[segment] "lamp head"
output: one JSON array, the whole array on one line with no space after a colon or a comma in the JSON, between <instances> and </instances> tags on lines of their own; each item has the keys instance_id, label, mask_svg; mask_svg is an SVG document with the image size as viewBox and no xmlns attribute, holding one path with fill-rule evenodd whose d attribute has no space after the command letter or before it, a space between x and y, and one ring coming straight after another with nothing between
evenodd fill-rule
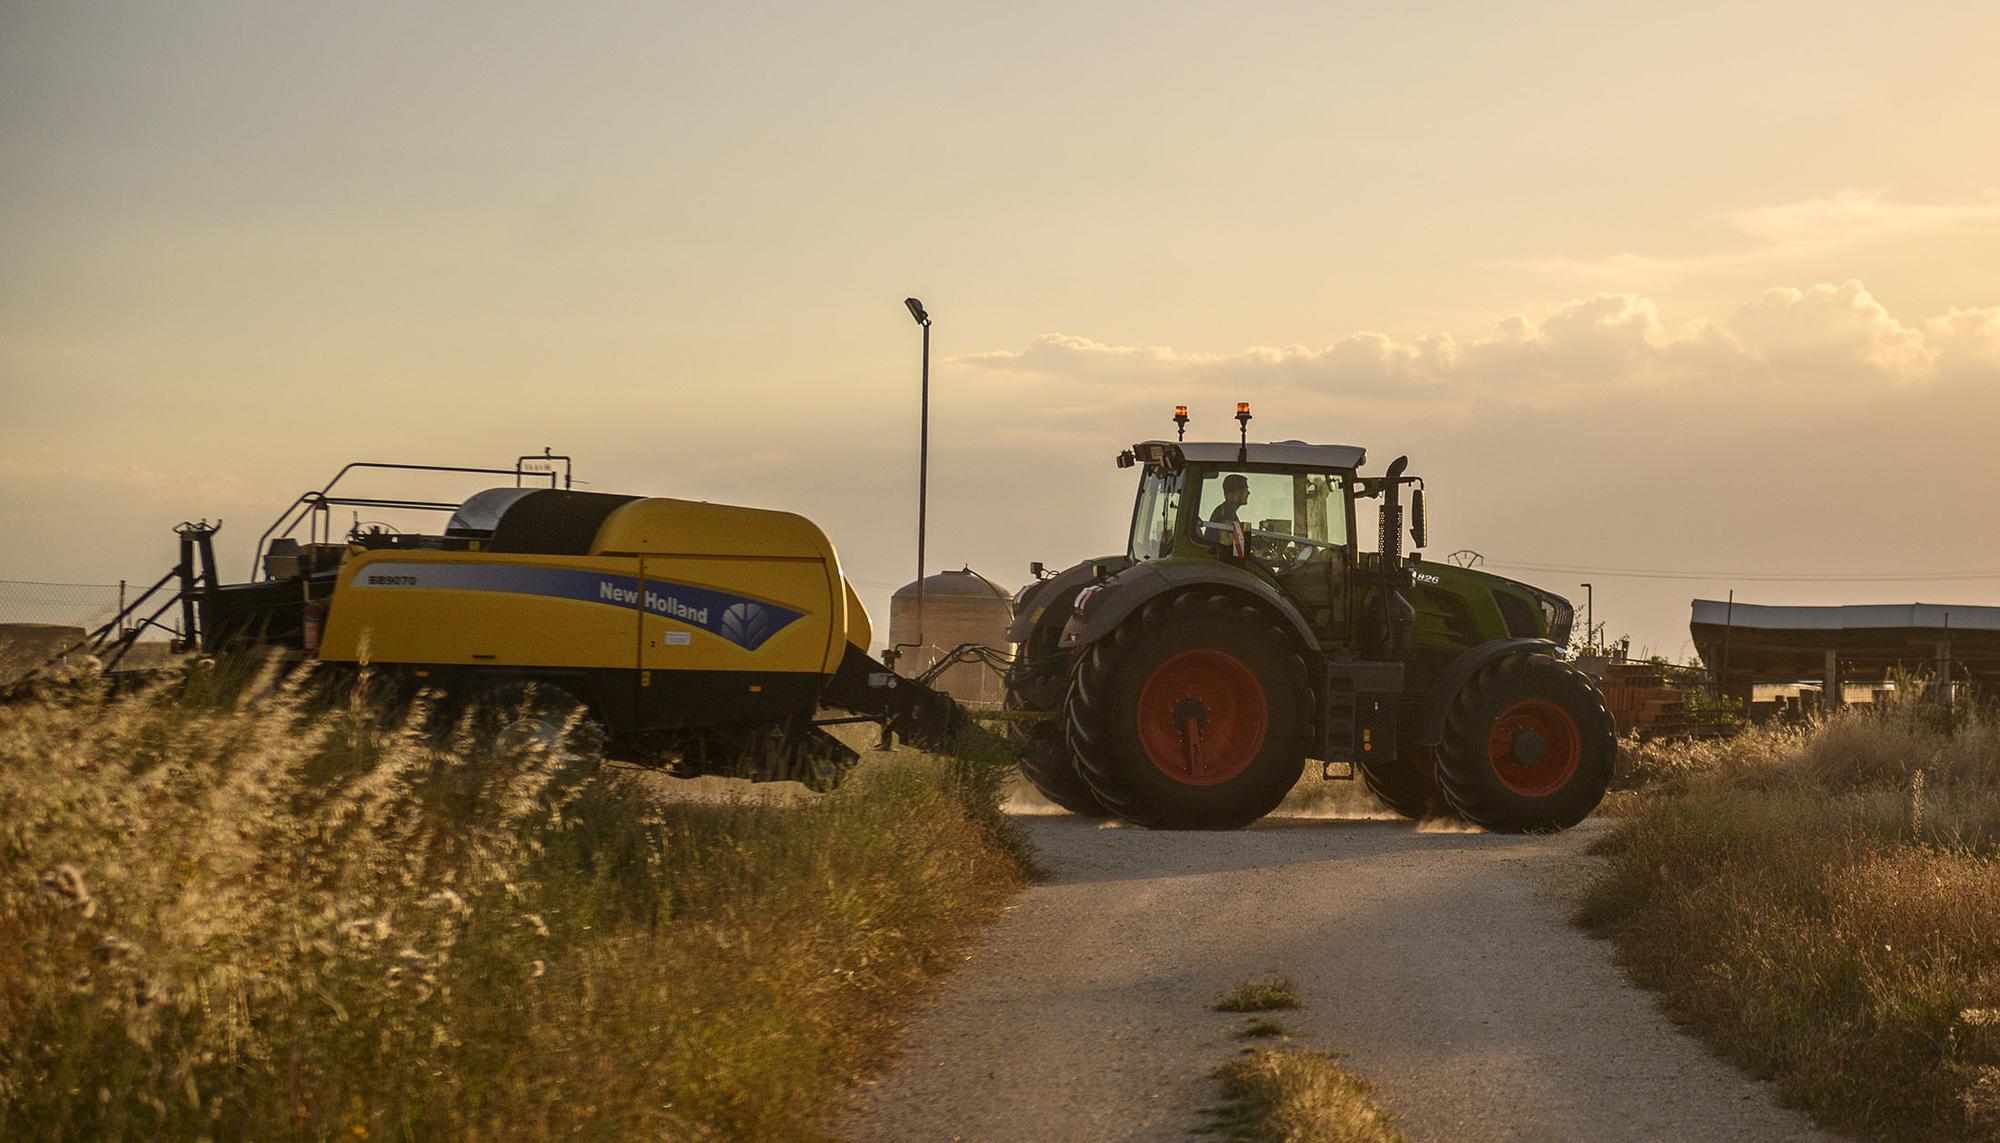
<instances>
[{"instance_id":1,"label":"lamp head","mask_svg":"<svg viewBox=\"0 0 2000 1143\"><path fill-rule=\"evenodd\" d=\"M915 297L905 298L905 304L915 321L921 325L930 325L930 319L921 301Z\"/></svg>"}]
</instances>

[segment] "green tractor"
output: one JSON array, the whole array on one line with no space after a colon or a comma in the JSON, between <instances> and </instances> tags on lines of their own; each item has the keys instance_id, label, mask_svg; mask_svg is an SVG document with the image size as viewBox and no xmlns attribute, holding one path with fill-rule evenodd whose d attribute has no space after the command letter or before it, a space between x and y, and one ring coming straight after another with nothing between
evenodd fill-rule
<instances>
[{"instance_id":1,"label":"green tractor","mask_svg":"<svg viewBox=\"0 0 2000 1143\"><path fill-rule=\"evenodd\" d=\"M1276 808L1314 757L1329 778L1358 776L1388 806L1408 817L1455 816L1497 832L1554 831L1579 823L1599 804L1611 776L1616 750L1614 722L1592 680L1556 656L1574 617L1568 601L1522 583L1401 552L1406 510L1415 548L1427 543L1423 486L1399 456L1380 476L1362 476L1365 450L1347 445L1247 444L1248 405L1238 407L1240 442L1144 441L1118 456L1140 475L1127 551L1036 578L1015 596L1011 638L1020 649L1006 691L1024 773L1044 796L1073 812L1168 829L1240 829ZM1357 502L1379 500L1376 551L1357 546Z\"/></svg>"}]
</instances>

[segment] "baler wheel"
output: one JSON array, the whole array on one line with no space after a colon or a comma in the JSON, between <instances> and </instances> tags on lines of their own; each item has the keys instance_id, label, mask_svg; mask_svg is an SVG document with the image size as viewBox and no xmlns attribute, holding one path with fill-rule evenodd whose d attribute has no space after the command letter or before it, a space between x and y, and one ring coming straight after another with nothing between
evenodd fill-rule
<instances>
[{"instance_id":1,"label":"baler wheel","mask_svg":"<svg viewBox=\"0 0 2000 1143\"><path fill-rule=\"evenodd\" d=\"M607 730L585 701L560 686L539 680L496 683L477 695L471 708L476 742L504 752L522 748L546 751L562 751L575 761L591 766L602 759L607 746Z\"/></svg>"},{"instance_id":2,"label":"baler wheel","mask_svg":"<svg viewBox=\"0 0 2000 1143\"><path fill-rule=\"evenodd\" d=\"M1437 777L1445 802L1467 820L1497 833L1538 832L1566 829L1583 820L1597 807L1608 787L1616 757L1616 727L1600 693L1579 670L1546 655L1510 655L1476 673L1452 703L1438 755Z\"/></svg>"},{"instance_id":3,"label":"baler wheel","mask_svg":"<svg viewBox=\"0 0 2000 1143\"><path fill-rule=\"evenodd\" d=\"M1093 647L1081 662L1065 704L1068 739L1081 777L1106 808L1134 824L1161 829L1232 829L1247 826L1276 807L1300 778L1309 730L1310 695L1304 663L1290 637L1264 611L1232 597L1188 592L1153 600Z\"/></svg>"}]
</instances>

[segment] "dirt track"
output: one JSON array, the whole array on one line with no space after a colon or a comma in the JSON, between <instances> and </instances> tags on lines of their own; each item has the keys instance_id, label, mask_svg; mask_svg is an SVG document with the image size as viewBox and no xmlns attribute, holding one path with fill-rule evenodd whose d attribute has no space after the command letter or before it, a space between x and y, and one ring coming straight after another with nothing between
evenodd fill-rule
<instances>
[{"instance_id":1,"label":"dirt track","mask_svg":"<svg viewBox=\"0 0 2000 1143\"><path fill-rule=\"evenodd\" d=\"M1346 1052L1346 1065L1380 1083L1386 1101L1416 1140L1779 1140L1824 1138L1767 1093L1676 1031L1646 995L1623 982L1607 946L1568 926L1556 881L1578 870L1578 851L1598 822L1550 839L1420 831L1403 822L1275 818L1235 834L1160 833L1111 828L1068 815L1022 817L1050 879L1030 890L984 938L908 1035L906 1055L843 1127L851 1140L1186 1140L1218 1093L1208 1074L1241 1045L1230 1036L1245 1018L1207 1011L1212 1000L1244 979L1288 975L1303 992L1305 1008L1278 1016L1310 1044Z\"/></svg>"}]
</instances>

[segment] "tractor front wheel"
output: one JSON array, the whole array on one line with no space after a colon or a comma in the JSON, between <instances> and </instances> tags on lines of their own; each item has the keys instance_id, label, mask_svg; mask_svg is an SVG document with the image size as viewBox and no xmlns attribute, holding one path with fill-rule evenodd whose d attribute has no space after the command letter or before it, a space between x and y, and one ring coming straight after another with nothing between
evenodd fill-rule
<instances>
[{"instance_id":1,"label":"tractor front wheel","mask_svg":"<svg viewBox=\"0 0 2000 1143\"><path fill-rule=\"evenodd\" d=\"M1151 601L1083 657L1066 701L1068 741L1081 777L1105 808L1136 825L1167 829L1235 829L1250 824L1276 807L1300 778L1310 722L1310 695L1304 664L1288 635L1259 609L1227 596L1186 593Z\"/></svg>"},{"instance_id":2,"label":"tractor front wheel","mask_svg":"<svg viewBox=\"0 0 2000 1143\"><path fill-rule=\"evenodd\" d=\"M1600 693L1580 671L1546 655L1515 655L1498 660L1476 673L1452 703L1438 756L1437 777L1445 802L1463 818L1492 831L1508 833L1561 830L1577 824L1598 806L1608 786L1616 756L1616 728Z\"/></svg>"},{"instance_id":3,"label":"tractor front wheel","mask_svg":"<svg viewBox=\"0 0 2000 1143\"><path fill-rule=\"evenodd\" d=\"M1109 816L1110 812L1085 783L1078 772L1066 740L1061 711L1055 711L1047 719L1011 720L1006 723L1006 736L1019 750L1019 767L1024 777L1044 798L1065 810L1084 817L1101 818ZM1010 685L1005 694L1004 709L1011 713L1030 713L1034 708Z\"/></svg>"},{"instance_id":4,"label":"tractor front wheel","mask_svg":"<svg viewBox=\"0 0 2000 1143\"><path fill-rule=\"evenodd\" d=\"M1455 816L1444 801L1437 779L1433 752L1425 748L1421 753L1409 753L1395 759L1362 760L1357 767L1364 784L1370 793L1396 814L1416 821Z\"/></svg>"}]
</instances>

